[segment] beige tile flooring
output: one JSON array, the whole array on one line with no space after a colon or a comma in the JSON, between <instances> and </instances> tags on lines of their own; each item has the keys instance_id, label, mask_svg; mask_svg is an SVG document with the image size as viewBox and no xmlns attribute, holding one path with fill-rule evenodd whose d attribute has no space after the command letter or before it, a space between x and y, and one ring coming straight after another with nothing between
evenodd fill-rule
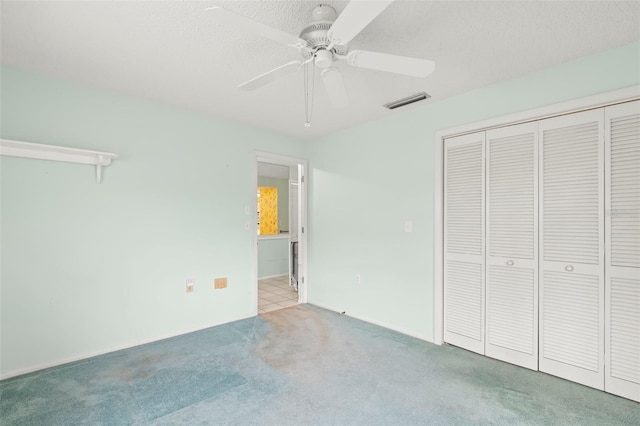
<instances>
[{"instance_id":1,"label":"beige tile flooring","mask_svg":"<svg viewBox=\"0 0 640 426\"><path fill-rule=\"evenodd\" d=\"M258 281L258 313L261 314L281 309L298 304L298 294L289 283L289 276L286 275L277 277L264 279Z\"/></svg>"}]
</instances>

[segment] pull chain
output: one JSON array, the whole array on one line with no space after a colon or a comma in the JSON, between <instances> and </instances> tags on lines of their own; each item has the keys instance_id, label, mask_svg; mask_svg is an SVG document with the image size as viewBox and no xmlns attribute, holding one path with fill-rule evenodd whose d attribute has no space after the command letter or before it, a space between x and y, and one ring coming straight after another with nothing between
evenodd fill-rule
<instances>
[{"instance_id":1,"label":"pull chain","mask_svg":"<svg viewBox=\"0 0 640 426\"><path fill-rule=\"evenodd\" d=\"M313 112L313 100L315 80L315 66L314 61L309 61L304 63L304 73L305 107L305 122L304 126L308 128L311 126L311 120Z\"/></svg>"}]
</instances>

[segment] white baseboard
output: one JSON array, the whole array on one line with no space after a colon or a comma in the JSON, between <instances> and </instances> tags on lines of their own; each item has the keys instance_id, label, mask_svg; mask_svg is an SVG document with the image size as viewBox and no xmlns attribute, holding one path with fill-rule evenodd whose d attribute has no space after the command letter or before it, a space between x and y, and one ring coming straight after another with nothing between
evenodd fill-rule
<instances>
[{"instance_id":1,"label":"white baseboard","mask_svg":"<svg viewBox=\"0 0 640 426\"><path fill-rule=\"evenodd\" d=\"M258 313L247 315L233 320L216 323L202 327L187 330L177 333L164 335L140 341L136 343L114 347L107 349L66 358L21 369L5 372L0 375L0 380L3 380L41 370L66 364L102 355L151 343L203 330L220 325L253 317Z\"/></svg>"},{"instance_id":2,"label":"white baseboard","mask_svg":"<svg viewBox=\"0 0 640 426\"><path fill-rule=\"evenodd\" d=\"M356 319L372 324L388 329L395 331L402 334L422 340L431 343L435 343L424 334L418 333L401 328L379 321L363 316L355 314L355 315L345 311L324 305L315 303L310 301L308 304L322 308L331 311Z\"/></svg>"}]
</instances>

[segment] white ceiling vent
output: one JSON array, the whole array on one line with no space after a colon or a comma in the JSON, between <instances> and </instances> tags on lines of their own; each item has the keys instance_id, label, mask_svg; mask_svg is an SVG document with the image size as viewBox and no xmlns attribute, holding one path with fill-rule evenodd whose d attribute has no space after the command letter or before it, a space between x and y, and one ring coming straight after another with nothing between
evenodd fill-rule
<instances>
[{"instance_id":1,"label":"white ceiling vent","mask_svg":"<svg viewBox=\"0 0 640 426\"><path fill-rule=\"evenodd\" d=\"M430 98L431 96L425 92L420 92L411 96L382 105L386 108L391 110Z\"/></svg>"}]
</instances>

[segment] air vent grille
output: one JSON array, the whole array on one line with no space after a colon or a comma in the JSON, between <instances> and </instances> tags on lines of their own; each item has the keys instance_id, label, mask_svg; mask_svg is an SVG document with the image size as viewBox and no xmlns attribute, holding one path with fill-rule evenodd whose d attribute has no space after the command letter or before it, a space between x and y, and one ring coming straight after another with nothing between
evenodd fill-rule
<instances>
[{"instance_id":1,"label":"air vent grille","mask_svg":"<svg viewBox=\"0 0 640 426\"><path fill-rule=\"evenodd\" d=\"M425 92L420 92L414 95L382 105L386 108L391 110L411 104L420 101L430 98L431 96Z\"/></svg>"}]
</instances>

